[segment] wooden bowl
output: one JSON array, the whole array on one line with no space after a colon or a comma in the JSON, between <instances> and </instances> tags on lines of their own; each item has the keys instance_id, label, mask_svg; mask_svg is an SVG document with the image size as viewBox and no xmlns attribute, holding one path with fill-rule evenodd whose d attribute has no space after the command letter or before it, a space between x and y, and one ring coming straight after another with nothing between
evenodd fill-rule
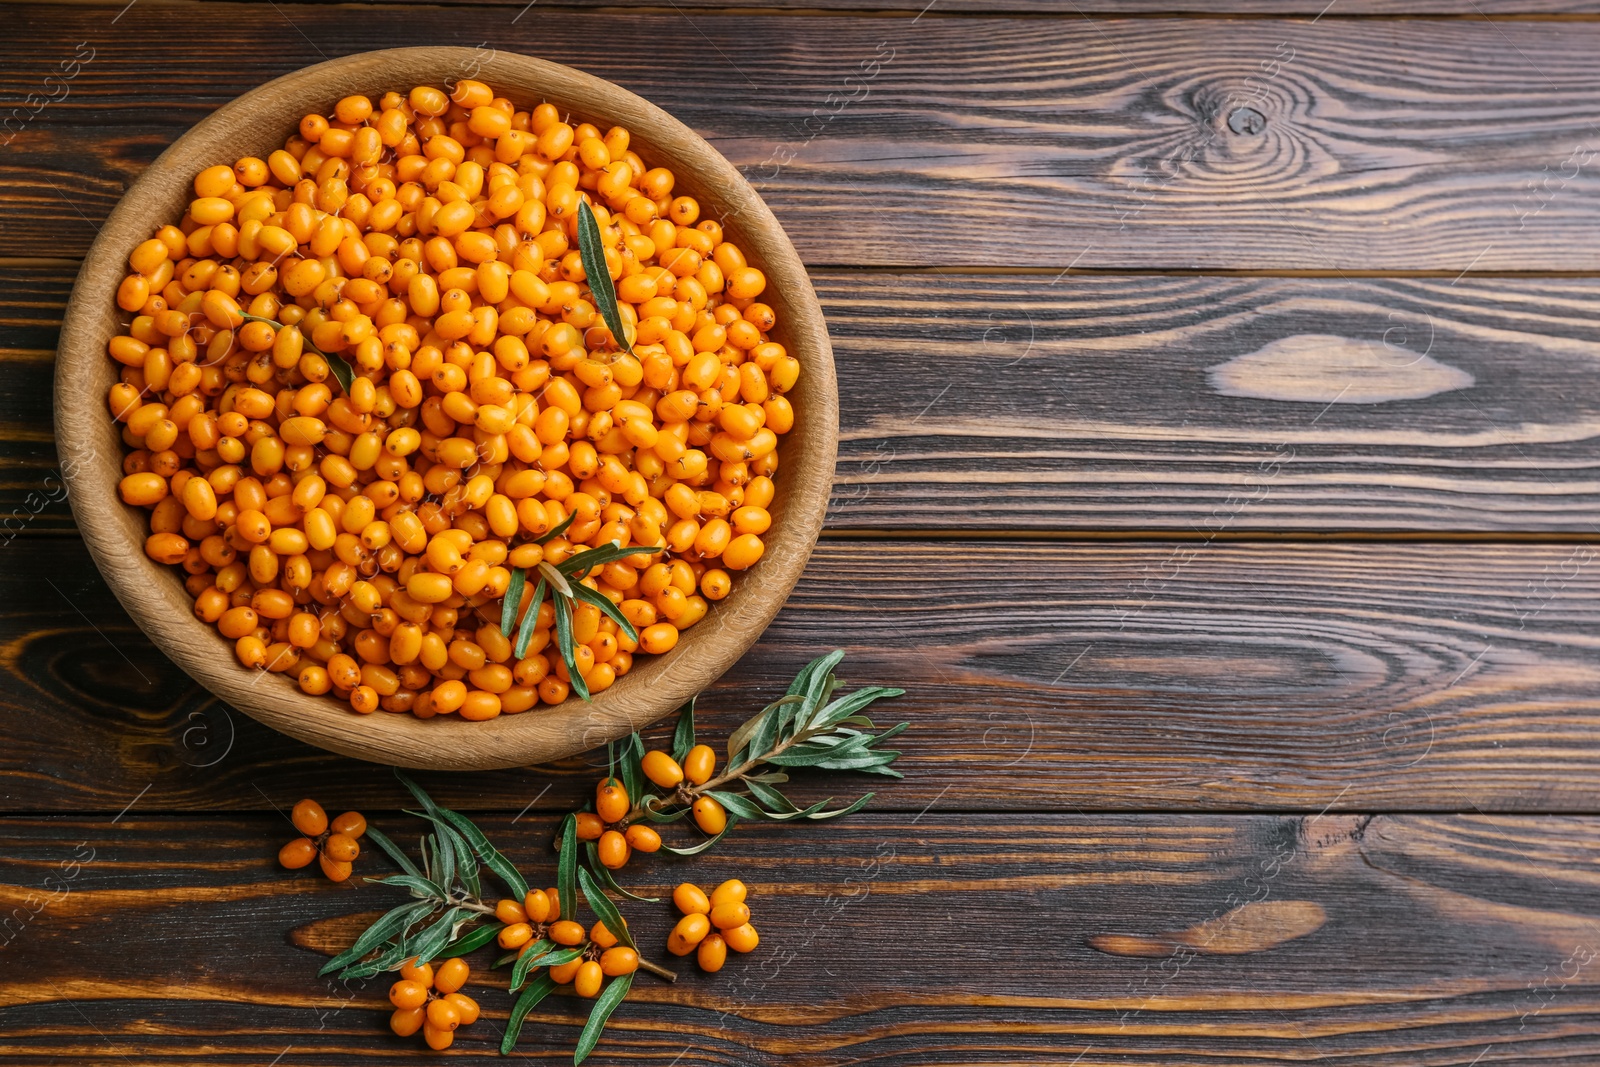
<instances>
[{"instance_id":1,"label":"wooden bowl","mask_svg":"<svg viewBox=\"0 0 1600 1067\"><path fill-rule=\"evenodd\" d=\"M570 68L520 55L452 47L422 47L369 52L318 64L270 82L221 108L178 139L133 183L102 229L79 274L65 315L55 377L56 435L74 516L96 563L123 606L158 648L221 699L286 734L344 755L414 768L463 770L511 767L567 756L627 734L669 713L725 672L758 637L790 594L819 535L830 490L837 439L837 395L831 349L817 298L797 254L767 207L734 167L699 136L655 106L618 86ZM181 218L201 168L277 149L307 112L329 113L337 99L357 92L369 95L467 77L477 77L526 108L546 99L578 120L627 127L647 164L668 166L679 177L677 189L698 199L726 228L770 281L764 297L779 313L776 337L802 362L801 381L791 395L797 421L781 447L773 523L764 558L665 656L639 656L636 667L588 705L576 699L482 722L386 713L359 716L334 699L304 695L290 676L252 672L239 665L227 640L196 618L177 569L155 563L143 553L149 512L122 504L118 492L124 448L106 399L118 372L106 353L108 341L120 331L115 296L130 251L162 225Z\"/></svg>"}]
</instances>

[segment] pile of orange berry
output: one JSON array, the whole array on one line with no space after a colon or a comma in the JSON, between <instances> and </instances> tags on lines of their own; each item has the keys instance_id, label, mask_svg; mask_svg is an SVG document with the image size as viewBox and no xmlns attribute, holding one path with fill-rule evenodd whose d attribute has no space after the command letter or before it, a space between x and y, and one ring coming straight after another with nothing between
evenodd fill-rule
<instances>
[{"instance_id":1,"label":"pile of orange berry","mask_svg":"<svg viewBox=\"0 0 1600 1067\"><path fill-rule=\"evenodd\" d=\"M690 883L682 883L673 892L673 902L683 916L668 935L667 950L678 957L695 951L700 969L709 972L722 970L728 949L746 954L757 947L760 937L750 922L750 912L746 902L748 891L743 881L735 879L722 883L708 896L704 891Z\"/></svg>"},{"instance_id":2,"label":"pile of orange berry","mask_svg":"<svg viewBox=\"0 0 1600 1067\"><path fill-rule=\"evenodd\" d=\"M185 215L133 249L116 301L131 319L108 348L121 373L107 400L127 448L121 498L150 512L149 557L184 569L196 615L232 642L242 665L293 676L307 694L331 694L355 709L481 720L567 699L572 673L551 638L555 609L545 601L525 657L498 624L513 569L560 562L588 545L659 546L668 554L625 556L582 578L637 628L637 642L588 602L575 606L576 668L593 694L629 671L635 652L666 653L764 552L781 435L791 429L799 362L772 338L778 313L761 299L767 280L692 197L673 194L675 174L641 160L626 129L571 124L548 102L525 111L478 80L461 80L450 95L435 87L340 99L329 115L307 114L280 150L200 171ZM591 203L630 347L611 335L597 312L576 240L579 199ZM354 371L347 389L336 382L340 362ZM561 537L533 542L575 516Z\"/></svg>"},{"instance_id":3,"label":"pile of orange berry","mask_svg":"<svg viewBox=\"0 0 1600 1067\"><path fill-rule=\"evenodd\" d=\"M330 821L323 808L315 800L303 799L294 806L291 815L292 824L304 835L289 841L279 850L279 862L287 869L301 869L317 859L325 876L334 881L344 881L350 877L353 862L360 854L359 838L366 832L367 824L363 814L353 811L345 812Z\"/></svg>"},{"instance_id":4,"label":"pile of orange berry","mask_svg":"<svg viewBox=\"0 0 1600 1067\"><path fill-rule=\"evenodd\" d=\"M432 964L419 964L415 958L400 967L400 979L390 987L389 998L395 1009L390 1018L390 1028L401 1037L411 1036L421 1029L428 1047L442 1051L453 1043L454 1033L459 1026L472 1024L479 1017L480 1009L476 1001L460 992L470 974L469 966L460 957L443 960L436 969Z\"/></svg>"},{"instance_id":5,"label":"pile of orange berry","mask_svg":"<svg viewBox=\"0 0 1600 1067\"><path fill-rule=\"evenodd\" d=\"M635 950L618 943L618 938L599 920L587 931L576 921L559 919L559 891L552 888L547 890L530 890L522 902L507 898L497 902L496 917L505 925L498 934L498 943L506 950L520 950L519 955L524 955L540 940L547 939L557 945L570 948L582 946L583 952L578 958L549 968L550 979L558 984L572 983L578 995L589 998L597 996L606 978L630 974L639 968L639 959Z\"/></svg>"}]
</instances>

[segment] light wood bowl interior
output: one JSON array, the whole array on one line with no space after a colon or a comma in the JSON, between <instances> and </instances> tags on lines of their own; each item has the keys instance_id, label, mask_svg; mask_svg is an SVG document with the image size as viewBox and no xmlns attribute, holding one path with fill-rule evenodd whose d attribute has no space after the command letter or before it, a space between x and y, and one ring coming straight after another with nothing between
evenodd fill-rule
<instances>
[{"instance_id":1,"label":"light wood bowl interior","mask_svg":"<svg viewBox=\"0 0 1600 1067\"><path fill-rule=\"evenodd\" d=\"M837 394L831 350L815 292L789 240L760 197L715 149L665 112L616 85L567 67L519 55L452 47L427 47L368 52L312 66L270 82L226 105L179 138L132 185L103 227L80 272L65 316L55 376L56 439L76 521L101 572L127 611L160 650L226 703L297 739L349 756L413 768L464 770L520 766L586 751L668 714L727 670L770 623L797 581L821 530L834 467L837 435ZM725 217L729 235L769 277L766 300L780 315L775 336L801 361L801 382L791 394L797 422L780 447L778 490L765 557L666 656L638 656L635 668L590 704L574 700L481 722L386 713L358 716L339 700L302 694L291 676L251 672L238 664L229 642L195 617L179 573L144 556L148 511L123 505L118 493L124 447L107 408L107 394L118 373L105 351L122 318L114 299L130 251L162 224L180 219L191 196L193 175L205 167L275 150L307 112L330 113L335 100L353 93L372 95L466 77L480 78L524 108L547 99L578 120L629 128L635 149L648 164L670 167L678 177L677 190L698 198L709 217Z\"/></svg>"}]
</instances>

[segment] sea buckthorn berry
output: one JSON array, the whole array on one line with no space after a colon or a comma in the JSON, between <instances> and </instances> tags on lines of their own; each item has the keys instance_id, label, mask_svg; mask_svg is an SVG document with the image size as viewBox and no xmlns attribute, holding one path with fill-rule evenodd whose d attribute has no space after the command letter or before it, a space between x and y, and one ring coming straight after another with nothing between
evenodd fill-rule
<instances>
[{"instance_id":1,"label":"sea buckthorn berry","mask_svg":"<svg viewBox=\"0 0 1600 1067\"><path fill-rule=\"evenodd\" d=\"M397 1009L390 1015L390 1026L392 1031L399 1036L406 1037L414 1035L424 1026L426 1017L425 1009L421 1006L411 1009Z\"/></svg>"},{"instance_id":2,"label":"sea buckthorn berry","mask_svg":"<svg viewBox=\"0 0 1600 1067\"><path fill-rule=\"evenodd\" d=\"M724 930L745 925L751 916L748 908L744 903L733 901L714 904L710 917L712 925L719 929Z\"/></svg>"},{"instance_id":3,"label":"sea buckthorn berry","mask_svg":"<svg viewBox=\"0 0 1600 1067\"><path fill-rule=\"evenodd\" d=\"M423 1024L423 1032L426 1044L435 1051L441 1051L450 1047L454 1039L454 1031L450 1029L443 1029L433 1026L430 1021Z\"/></svg>"},{"instance_id":4,"label":"sea buckthorn berry","mask_svg":"<svg viewBox=\"0 0 1600 1067\"><path fill-rule=\"evenodd\" d=\"M330 822L329 829L334 833L346 835L353 838L358 838L366 833L367 823L361 812L349 811L341 814Z\"/></svg>"},{"instance_id":5,"label":"sea buckthorn berry","mask_svg":"<svg viewBox=\"0 0 1600 1067\"><path fill-rule=\"evenodd\" d=\"M333 881L340 882L347 880L352 872L351 862L334 860L325 853L319 856L319 864L324 875Z\"/></svg>"},{"instance_id":6,"label":"sea buckthorn berry","mask_svg":"<svg viewBox=\"0 0 1600 1067\"><path fill-rule=\"evenodd\" d=\"M573 979L574 990L580 997L591 998L597 996L603 983L604 973L600 963L592 960L587 960L582 963Z\"/></svg>"},{"instance_id":7,"label":"sea buckthorn berry","mask_svg":"<svg viewBox=\"0 0 1600 1067\"><path fill-rule=\"evenodd\" d=\"M443 961L436 970L434 982L434 989L442 994L454 993L464 986L470 974L469 965L461 958L451 958Z\"/></svg>"},{"instance_id":8,"label":"sea buckthorn berry","mask_svg":"<svg viewBox=\"0 0 1600 1067\"><path fill-rule=\"evenodd\" d=\"M532 940L533 931L528 921L517 921L507 925L500 930L497 936L498 943L501 948L509 950L518 948Z\"/></svg>"},{"instance_id":9,"label":"sea buckthorn berry","mask_svg":"<svg viewBox=\"0 0 1600 1067\"><path fill-rule=\"evenodd\" d=\"M693 803L692 814L700 829L710 835L720 834L727 826L727 812L720 803L711 797L700 797Z\"/></svg>"},{"instance_id":10,"label":"sea buckthorn berry","mask_svg":"<svg viewBox=\"0 0 1600 1067\"><path fill-rule=\"evenodd\" d=\"M599 963L604 974L612 978L633 973L638 969L639 962L637 952L633 949L622 946L606 948L601 957Z\"/></svg>"},{"instance_id":11,"label":"sea buckthorn berry","mask_svg":"<svg viewBox=\"0 0 1600 1067\"><path fill-rule=\"evenodd\" d=\"M334 833L330 835L323 847L325 853L330 859L348 862L355 860L359 854L359 846L355 839L345 834Z\"/></svg>"},{"instance_id":12,"label":"sea buckthorn berry","mask_svg":"<svg viewBox=\"0 0 1600 1067\"><path fill-rule=\"evenodd\" d=\"M614 830L606 830L597 843L597 856L602 865L612 869L619 869L627 864L631 849L623 833Z\"/></svg>"},{"instance_id":13,"label":"sea buckthorn berry","mask_svg":"<svg viewBox=\"0 0 1600 1067\"><path fill-rule=\"evenodd\" d=\"M554 943L566 946L575 946L581 944L586 936L583 926L571 920L559 920L550 925L548 936Z\"/></svg>"},{"instance_id":14,"label":"sea buckthorn berry","mask_svg":"<svg viewBox=\"0 0 1600 1067\"><path fill-rule=\"evenodd\" d=\"M705 972L714 973L721 970L725 964L727 953L727 945L720 932L711 932L698 944L696 953L698 966Z\"/></svg>"},{"instance_id":15,"label":"sea buckthorn berry","mask_svg":"<svg viewBox=\"0 0 1600 1067\"><path fill-rule=\"evenodd\" d=\"M299 869L309 865L317 856L317 849L311 840L301 836L285 844L279 851L279 861L282 866L289 869Z\"/></svg>"},{"instance_id":16,"label":"sea buckthorn berry","mask_svg":"<svg viewBox=\"0 0 1600 1067\"><path fill-rule=\"evenodd\" d=\"M580 957L565 964L560 964L550 967L548 972L552 981L558 984L566 984L573 981L584 961Z\"/></svg>"},{"instance_id":17,"label":"sea buckthorn berry","mask_svg":"<svg viewBox=\"0 0 1600 1067\"><path fill-rule=\"evenodd\" d=\"M627 844L632 850L645 853L652 853L659 850L662 842L659 833L651 827L640 824L636 824L628 827L624 834Z\"/></svg>"},{"instance_id":18,"label":"sea buckthorn berry","mask_svg":"<svg viewBox=\"0 0 1600 1067\"><path fill-rule=\"evenodd\" d=\"M291 820L297 830L309 837L318 837L328 829L328 819L322 807L314 800L304 799L296 803L291 813Z\"/></svg>"},{"instance_id":19,"label":"sea buckthorn berry","mask_svg":"<svg viewBox=\"0 0 1600 1067\"><path fill-rule=\"evenodd\" d=\"M460 1025L470 1025L478 1020L481 1009L477 1002L469 996L452 991L445 994L444 1001L456 1009L460 1017Z\"/></svg>"},{"instance_id":20,"label":"sea buckthorn berry","mask_svg":"<svg viewBox=\"0 0 1600 1067\"><path fill-rule=\"evenodd\" d=\"M413 957L403 963L398 972L401 978L418 982L428 988L432 987L434 976L434 969L431 964L418 963L417 958Z\"/></svg>"},{"instance_id":21,"label":"sea buckthorn berry","mask_svg":"<svg viewBox=\"0 0 1600 1067\"><path fill-rule=\"evenodd\" d=\"M577 812L576 817L577 838L582 841L598 840L605 831L605 824L599 816L589 812Z\"/></svg>"},{"instance_id":22,"label":"sea buckthorn berry","mask_svg":"<svg viewBox=\"0 0 1600 1067\"><path fill-rule=\"evenodd\" d=\"M424 1007L428 1000L428 988L418 981L402 979L392 985L389 992L390 1002L400 1009L409 1010Z\"/></svg>"},{"instance_id":23,"label":"sea buckthorn berry","mask_svg":"<svg viewBox=\"0 0 1600 1067\"><path fill-rule=\"evenodd\" d=\"M754 950L759 942L758 934L754 927L747 923L741 926L721 931L728 948L740 953L748 953Z\"/></svg>"},{"instance_id":24,"label":"sea buckthorn berry","mask_svg":"<svg viewBox=\"0 0 1600 1067\"><path fill-rule=\"evenodd\" d=\"M664 751L652 750L645 754L641 762L644 773L653 783L664 789L674 788L684 780L684 771L677 761Z\"/></svg>"},{"instance_id":25,"label":"sea buckthorn berry","mask_svg":"<svg viewBox=\"0 0 1600 1067\"><path fill-rule=\"evenodd\" d=\"M710 895L710 901L713 907L728 903L744 903L748 897L748 888L740 879L730 879L717 886Z\"/></svg>"},{"instance_id":26,"label":"sea buckthorn berry","mask_svg":"<svg viewBox=\"0 0 1600 1067\"><path fill-rule=\"evenodd\" d=\"M542 923L546 921L554 914L551 898L542 890L532 889L525 895L523 906L528 921L532 923Z\"/></svg>"},{"instance_id":27,"label":"sea buckthorn berry","mask_svg":"<svg viewBox=\"0 0 1600 1067\"><path fill-rule=\"evenodd\" d=\"M626 791L621 782L614 778L605 778L597 785L595 806L598 817L605 823L615 823L626 817L630 808L630 801Z\"/></svg>"},{"instance_id":28,"label":"sea buckthorn berry","mask_svg":"<svg viewBox=\"0 0 1600 1067\"><path fill-rule=\"evenodd\" d=\"M528 922L528 917L526 911L522 903L511 899L502 899L497 902L495 915L498 921L508 926Z\"/></svg>"},{"instance_id":29,"label":"sea buckthorn berry","mask_svg":"<svg viewBox=\"0 0 1600 1067\"><path fill-rule=\"evenodd\" d=\"M709 933L711 926L706 915L695 913L684 915L674 927L669 936L669 948L676 955L686 955ZM684 950L677 951L678 947Z\"/></svg>"},{"instance_id":30,"label":"sea buckthorn berry","mask_svg":"<svg viewBox=\"0 0 1600 1067\"><path fill-rule=\"evenodd\" d=\"M427 1018L428 1024L439 1030L454 1030L461 1024L460 1013L455 1006L442 999L434 999L427 1006Z\"/></svg>"},{"instance_id":31,"label":"sea buckthorn berry","mask_svg":"<svg viewBox=\"0 0 1600 1067\"><path fill-rule=\"evenodd\" d=\"M603 921L596 921L589 931L589 941L603 949L610 948L618 943L618 939L609 929Z\"/></svg>"},{"instance_id":32,"label":"sea buckthorn berry","mask_svg":"<svg viewBox=\"0 0 1600 1067\"><path fill-rule=\"evenodd\" d=\"M684 776L694 785L700 785L710 780L715 769L716 759L715 751L709 745L697 744L687 753L683 765Z\"/></svg>"},{"instance_id":33,"label":"sea buckthorn berry","mask_svg":"<svg viewBox=\"0 0 1600 1067\"><path fill-rule=\"evenodd\" d=\"M711 904L707 895L699 888L689 883L681 883L673 892L673 901L678 910L684 914L708 914L711 908Z\"/></svg>"}]
</instances>

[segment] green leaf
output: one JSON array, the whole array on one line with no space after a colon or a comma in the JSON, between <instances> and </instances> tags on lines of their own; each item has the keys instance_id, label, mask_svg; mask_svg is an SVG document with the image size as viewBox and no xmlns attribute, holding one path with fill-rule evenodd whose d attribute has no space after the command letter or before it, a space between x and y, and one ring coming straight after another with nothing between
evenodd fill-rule
<instances>
[{"instance_id":1,"label":"green leaf","mask_svg":"<svg viewBox=\"0 0 1600 1067\"><path fill-rule=\"evenodd\" d=\"M558 570L566 576L575 576L588 573L596 567L628 556L661 552L663 548L659 546L618 546L611 544L587 549L575 554L560 564Z\"/></svg>"},{"instance_id":2,"label":"green leaf","mask_svg":"<svg viewBox=\"0 0 1600 1067\"><path fill-rule=\"evenodd\" d=\"M333 375L339 383L346 396L350 395L354 377L354 369L342 356L332 353L322 353Z\"/></svg>"},{"instance_id":3,"label":"green leaf","mask_svg":"<svg viewBox=\"0 0 1600 1067\"><path fill-rule=\"evenodd\" d=\"M608 1018L625 997L631 986L632 974L613 979L599 995L589 1018L579 1038L574 1054L574 1067L583 1063L597 1043Z\"/></svg>"},{"instance_id":4,"label":"green leaf","mask_svg":"<svg viewBox=\"0 0 1600 1067\"><path fill-rule=\"evenodd\" d=\"M869 744L874 748L881 742L892 738L904 732L909 726L909 722L901 722L877 734Z\"/></svg>"},{"instance_id":5,"label":"green leaf","mask_svg":"<svg viewBox=\"0 0 1600 1067\"><path fill-rule=\"evenodd\" d=\"M674 760L681 764L696 744L696 739L694 719L695 698L691 697L679 710L679 716L674 733L673 747L671 751Z\"/></svg>"},{"instance_id":6,"label":"green leaf","mask_svg":"<svg viewBox=\"0 0 1600 1067\"><path fill-rule=\"evenodd\" d=\"M795 695L788 695L768 705L760 712L739 726L730 736L727 743L727 759L729 768L745 762L751 738L767 719L778 714L784 706L797 703L801 698Z\"/></svg>"},{"instance_id":7,"label":"green leaf","mask_svg":"<svg viewBox=\"0 0 1600 1067\"><path fill-rule=\"evenodd\" d=\"M322 976L359 960L395 935L402 934L413 924L436 908L436 902L429 900L419 900L401 904L387 912L363 931L349 948L332 958L319 970L318 975Z\"/></svg>"},{"instance_id":8,"label":"green leaf","mask_svg":"<svg viewBox=\"0 0 1600 1067\"><path fill-rule=\"evenodd\" d=\"M781 766L816 766L831 759L867 750L872 735L857 735L834 744L820 743L829 739L817 739L794 747L770 757L768 762Z\"/></svg>"},{"instance_id":9,"label":"green leaf","mask_svg":"<svg viewBox=\"0 0 1600 1067\"><path fill-rule=\"evenodd\" d=\"M632 344L626 333L619 313L615 291L606 261L602 239L596 219L587 201L580 198L578 208L578 239L580 255L595 307L600 311L617 344L631 354Z\"/></svg>"},{"instance_id":10,"label":"green leaf","mask_svg":"<svg viewBox=\"0 0 1600 1067\"><path fill-rule=\"evenodd\" d=\"M567 948L552 945L537 953L531 951L517 960L517 966L513 969L509 991L514 993L521 988L529 971L535 967L552 967L571 962L581 957L584 951L582 946Z\"/></svg>"},{"instance_id":11,"label":"green leaf","mask_svg":"<svg viewBox=\"0 0 1600 1067\"><path fill-rule=\"evenodd\" d=\"M838 683L831 672L845 656L843 650L837 650L815 660L801 673L805 675L803 686L798 676L788 692L803 695L803 701L794 716L794 722L803 730L811 721L818 708L822 706Z\"/></svg>"},{"instance_id":12,"label":"green leaf","mask_svg":"<svg viewBox=\"0 0 1600 1067\"><path fill-rule=\"evenodd\" d=\"M566 518L550 530L533 539L534 543L543 545L564 533L573 523L576 517L576 511L568 514Z\"/></svg>"},{"instance_id":13,"label":"green leaf","mask_svg":"<svg viewBox=\"0 0 1600 1067\"><path fill-rule=\"evenodd\" d=\"M877 700L904 695L905 690L896 688L878 687L867 687L839 698L819 710L813 717L807 728L812 729L830 728L853 716L858 711Z\"/></svg>"},{"instance_id":14,"label":"green leaf","mask_svg":"<svg viewBox=\"0 0 1600 1067\"><path fill-rule=\"evenodd\" d=\"M641 763L643 752L643 742L636 730L622 742L621 774L622 783L630 799L643 795L645 791L645 779L642 772Z\"/></svg>"},{"instance_id":15,"label":"green leaf","mask_svg":"<svg viewBox=\"0 0 1600 1067\"><path fill-rule=\"evenodd\" d=\"M521 994L515 1003L510 1013L500 1050L502 1055L509 1055L515 1045L527 1015L556 988L555 984L549 977L547 972L535 978Z\"/></svg>"},{"instance_id":16,"label":"green leaf","mask_svg":"<svg viewBox=\"0 0 1600 1067\"><path fill-rule=\"evenodd\" d=\"M438 843L437 835L428 835L435 855L437 882L448 891L452 888L456 873L456 854L454 849L448 846L440 847Z\"/></svg>"},{"instance_id":17,"label":"green leaf","mask_svg":"<svg viewBox=\"0 0 1600 1067\"><path fill-rule=\"evenodd\" d=\"M534 594L527 611L524 615L516 636L513 654L516 659L525 659L535 629L539 611L545 597L547 586L546 581L541 577L535 588Z\"/></svg>"},{"instance_id":18,"label":"green leaf","mask_svg":"<svg viewBox=\"0 0 1600 1067\"><path fill-rule=\"evenodd\" d=\"M481 883L478 871L480 865L477 856L464 838L448 822L435 817L434 822L439 834L446 842L454 856L456 867L456 876L473 897L481 897Z\"/></svg>"},{"instance_id":19,"label":"green leaf","mask_svg":"<svg viewBox=\"0 0 1600 1067\"><path fill-rule=\"evenodd\" d=\"M631 899L647 903L660 903L660 898L649 898L631 892L617 883L610 870L598 862L596 843L591 841L585 843L590 866L599 877L602 884L607 888Z\"/></svg>"},{"instance_id":20,"label":"green leaf","mask_svg":"<svg viewBox=\"0 0 1600 1067\"><path fill-rule=\"evenodd\" d=\"M429 815L436 814L439 810L437 805L426 791L417 783L399 769L395 768L394 772L397 778L413 795L423 807L425 812Z\"/></svg>"},{"instance_id":21,"label":"green leaf","mask_svg":"<svg viewBox=\"0 0 1600 1067\"><path fill-rule=\"evenodd\" d=\"M416 957L420 963L428 963L452 940L452 930L458 919L473 914L465 908L450 908L443 913L440 919L412 940L406 948L406 958Z\"/></svg>"},{"instance_id":22,"label":"green leaf","mask_svg":"<svg viewBox=\"0 0 1600 1067\"><path fill-rule=\"evenodd\" d=\"M443 888L435 882L421 875L396 875L378 879L367 878L367 880L376 884L395 885L410 889L414 896L423 897L437 901L444 901L448 897Z\"/></svg>"},{"instance_id":23,"label":"green leaf","mask_svg":"<svg viewBox=\"0 0 1600 1067\"><path fill-rule=\"evenodd\" d=\"M745 818L759 818L770 817L768 813L745 797L740 795L718 790L719 791L708 791L702 794L718 801L729 813Z\"/></svg>"},{"instance_id":24,"label":"green leaf","mask_svg":"<svg viewBox=\"0 0 1600 1067\"><path fill-rule=\"evenodd\" d=\"M486 925L478 927L451 943L437 954L436 958L448 958L466 955L495 940L500 930L504 928L504 924L492 922Z\"/></svg>"},{"instance_id":25,"label":"green leaf","mask_svg":"<svg viewBox=\"0 0 1600 1067\"><path fill-rule=\"evenodd\" d=\"M653 802L660 799L652 794L647 794L639 803L645 816L649 821L659 824L669 824L679 821L689 814L691 810L689 807L681 807L669 813L662 813L653 806Z\"/></svg>"},{"instance_id":26,"label":"green leaf","mask_svg":"<svg viewBox=\"0 0 1600 1067\"><path fill-rule=\"evenodd\" d=\"M512 568L511 577L503 601L500 627L503 635L513 635L517 624L517 615L526 582L526 572L524 568Z\"/></svg>"},{"instance_id":27,"label":"green leaf","mask_svg":"<svg viewBox=\"0 0 1600 1067\"><path fill-rule=\"evenodd\" d=\"M369 826L364 836L369 840L375 843L409 875L420 877L422 873L397 845L384 834L373 827Z\"/></svg>"},{"instance_id":28,"label":"green leaf","mask_svg":"<svg viewBox=\"0 0 1600 1067\"><path fill-rule=\"evenodd\" d=\"M529 971L539 960L543 956L555 948L555 944L546 938L542 938L527 947L526 951L518 950L516 957L516 962L511 975L509 990L514 993L523 986Z\"/></svg>"},{"instance_id":29,"label":"green leaf","mask_svg":"<svg viewBox=\"0 0 1600 1067\"><path fill-rule=\"evenodd\" d=\"M552 599L555 607L555 625L558 648L568 668L571 690L587 703L591 698L588 688L575 662L572 610L571 601L563 597L557 596Z\"/></svg>"},{"instance_id":30,"label":"green leaf","mask_svg":"<svg viewBox=\"0 0 1600 1067\"><path fill-rule=\"evenodd\" d=\"M606 596L579 583L572 585L573 594L576 598L595 605L601 612L615 621L619 627L632 641L637 642L639 638L637 631L616 605Z\"/></svg>"},{"instance_id":31,"label":"green leaf","mask_svg":"<svg viewBox=\"0 0 1600 1067\"><path fill-rule=\"evenodd\" d=\"M808 812L803 816L810 820L818 821L840 817L862 810L875 795L875 793L867 793L845 808L830 811Z\"/></svg>"},{"instance_id":32,"label":"green leaf","mask_svg":"<svg viewBox=\"0 0 1600 1067\"><path fill-rule=\"evenodd\" d=\"M478 827L463 815L448 809L441 809L441 813L467 840L485 865L502 880L511 891L513 898L520 902L527 894L529 888L524 878L503 854L495 847Z\"/></svg>"},{"instance_id":33,"label":"green leaf","mask_svg":"<svg viewBox=\"0 0 1600 1067\"><path fill-rule=\"evenodd\" d=\"M664 843L661 847L662 850L677 856L686 857L697 855L709 849L719 841L730 831L734 828L738 821L737 817L730 816L723 830L713 837L692 846L680 847L670 846Z\"/></svg>"},{"instance_id":34,"label":"green leaf","mask_svg":"<svg viewBox=\"0 0 1600 1067\"><path fill-rule=\"evenodd\" d=\"M560 830L561 844L558 862L558 873L557 886L560 906L559 917L563 920L570 920L575 912L577 889L577 849L576 816L570 813L562 821Z\"/></svg>"},{"instance_id":35,"label":"green leaf","mask_svg":"<svg viewBox=\"0 0 1600 1067\"><path fill-rule=\"evenodd\" d=\"M619 911L615 905L596 882L587 869L579 867L577 876L586 900L597 917L617 939L620 944L630 948L636 947Z\"/></svg>"},{"instance_id":36,"label":"green leaf","mask_svg":"<svg viewBox=\"0 0 1600 1067\"><path fill-rule=\"evenodd\" d=\"M786 813L799 810L787 797L778 790L767 784L746 778L743 782L749 790L752 796L772 811Z\"/></svg>"}]
</instances>

